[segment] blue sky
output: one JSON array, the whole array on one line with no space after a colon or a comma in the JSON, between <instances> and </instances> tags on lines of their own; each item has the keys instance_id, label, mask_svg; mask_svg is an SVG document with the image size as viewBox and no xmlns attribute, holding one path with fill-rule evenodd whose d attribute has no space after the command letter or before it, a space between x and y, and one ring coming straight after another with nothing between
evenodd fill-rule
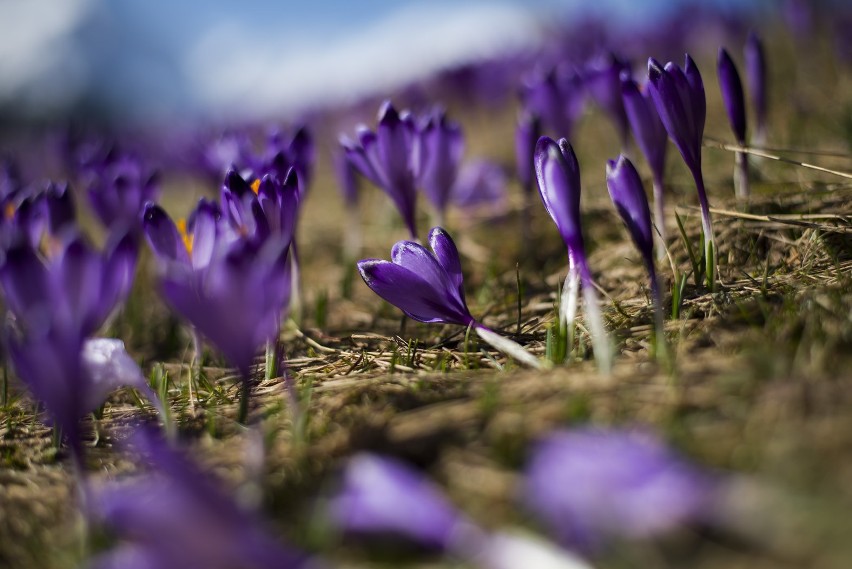
<instances>
[{"instance_id":1,"label":"blue sky","mask_svg":"<svg viewBox=\"0 0 852 569\"><path fill-rule=\"evenodd\" d=\"M186 0L167 2L128 0L15 0L0 3L0 101L15 102L31 110L60 108L84 94L95 97L111 109L143 119L231 114L250 109L255 113L290 112L309 101L391 87L424 72L470 57L529 44L537 40L537 23L557 15L565 17L594 11L620 21L648 20L677 4L676 0L510 0L495 1L401 0L315 0L308 2L261 0ZM711 0L715 4L743 6L743 0Z\"/></svg>"}]
</instances>

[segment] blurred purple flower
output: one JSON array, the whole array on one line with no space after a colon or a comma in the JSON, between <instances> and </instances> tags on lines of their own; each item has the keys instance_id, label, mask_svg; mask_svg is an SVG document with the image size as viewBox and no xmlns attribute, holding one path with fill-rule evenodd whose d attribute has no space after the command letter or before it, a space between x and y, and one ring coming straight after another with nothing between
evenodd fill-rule
<instances>
[{"instance_id":1,"label":"blurred purple flower","mask_svg":"<svg viewBox=\"0 0 852 569\"><path fill-rule=\"evenodd\" d=\"M749 35L744 48L745 69L751 102L755 118L755 125L754 142L758 145L763 145L766 141L767 127L766 123L767 105L767 73L764 49L760 38L752 31Z\"/></svg>"},{"instance_id":2,"label":"blurred purple flower","mask_svg":"<svg viewBox=\"0 0 852 569\"><path fill-rule=\"evenodd\" d=\"M613 53L592 60L585 67L583 71L583 80L585 88L592 98L610 117L615 127L622 149L626 148L628 143L629 131L628 119L621 93L621 73L630 73L630 67Z\"/></svg>"},{"instance_id":3,"label":"blurred purple flower","mask_svg":"<svg viewBox=\"0 0 852 569\"><path fill-rule=\"evenodd\" d=\"M176 224L160 206L153 204L146 205L143 215L143 230L150 247L161 265L174 262L186 265L196 271L201 271L208 266L219 243L225 241L221 212L217 204L202 198L192 213L189 220L181 219Z\"/></svg>"},{"instance_id":4,"label":"blurred purple flower","mask_svg":"<svg viewBox=\"0 0 852 569\"><path fill-rule=\"evenodd\" d=\"M54 236L58 236L67 231L76 232L76 208L73 193L67 183L59 184L49 182L41 193L47 218L47 228L50 234Z\"/></svg>"},{"instance_id":5,"label":"blurred purple flower","mask_svg":"<svg viewBox=\"0 0 852 569\"><path fill-rule=\"evenodd\" d=\"M336 526L346 533L363 536L376 535L400 536L423 546L446 551L457 545L460 536L471 531L470 524L460 513L425 476L400 462L390 458L365 454L360 454L350 459L344 474L343 487L330 504L329 513Z\"/></svg>"},{"instance_id":6,"label":"blurred purple flower","mask_svg":"<svg viewBox=\"0 0 852 569\"><path fill-rule=\"evenodd\" d=\"M410 113L399 114L389 101L385 101L379 111L379 124L375 133L362 126L357 131L358 143L343 136L341 143L350 161L361 174L388 194L398 209L413 239L417 238L416 223L415 152L416 126Z\"/></svg>"},{"instance_id":7,"label":"blurred purple flower","mask_svg":"<svg viewBox=\"0 0 852 569\"><path fill-rule=\"evenodd\" d=\"M448 501L439 488L432 483L421 473L391 458L361 453L351 459L344 473L343 487L330 503L329 513L334 524L345 533L352 536L401 537L424 547L441 551L485 569L513 569L519 567L534 567L538 569L590 569L589 565L577 557L537 538L513 531L488 534L469 520Z\"/></svg>"},{"instance_id":8,"label":"blurred purple flower","mask_svg":"<svg viewBox=\"0 0 852 569\"><path fill-rule=\"evenodd\" d=\"M585 105L585 96L582 77L574 70L565 66L558 66L545 73L536 72L526 77L521 87L520 96L526 111L540 118L543 132L548 131L559 137L571 137L574 126Z\"/></svg>"},{"instance_id":9,"label":"blurred purple flower","mask_svg":"<svg viewBox=\"0 0 852 569\"><path fill-rule=\"evenodd\" d=\"M652 171L655 211L654 220L660 235L659 256L664 256L666 239L664 205L664 184L665 164L668 136L665 127L661 121L647 85L643 89L628 75L622 74L621 81L622 93L626 114L632 129L634 136Z\"/></svg>"},{"instance_id":10,"label":"blurred purple flower","mask_svg":"<svg viewBox=\"0 0 852 569\"><path fill-rule=\"evenodd\" d=\"M608 537L639 539L655 537L702 517L712 500L714 484L710 477L682 460L652 436L643 433L608 430L581 429L551 433L534 447L526 472L523 494L524 503L546 524L561 543L590 552L599 548Z\"/></svg>"},{"instance_id":11,"label":"blurred purple flower","mask_svg":"<svg viewBox=\"0 0 852 569\"><path fill-rule=\"evenodd\" d=\"M54 256L44 261L28 243L19 243L8 250L4 264L0 268L0 285L3 289L6 305L21 327L29 333L41 334L55 327L61 330L73 330L82 337L88 336L98 330L117 306L125 300L131 289L138 253L136 241L129 233L111 235L103 254L94 250L80 237L68 235L65 239L56 242L57 247Z\"/></svg>"},{"instance_id":12,"label":"blurred purple flower","mask_svg":"<svg viewBox=\"0 0 852 569\"><path fill-rule=\"evenodd\" d=\"M221 133L217 136L205 141L201 146L198 158L198 165L203 173L214 183L219 183L224 175L232 168L246 168L252 163L252 154L251 141L245 132L237 130L229 130Z\"/></svg>"},{"instance_id":13,"label":"blurred purple flower","mask_svg":"<svg viewBox=\"0 0 852 569\"><path fill-rule=\"evenodd\" d=\"M278 328L278 320L289 295L290 280L286 246L272 241L261 245L248 241L241 240L216 248L210 258L209 263L200 274L184 263L170 263L165 265L161 285L163 295L173 309L188 321L223 353L230 364L236 367L245 382L249 380L253 360L260 347L273 337Z\"/></svg>"},{"instance_id":14,"label":"blurred purple flower","mask_svg":"<svg viewBox=\"0 0 852 569\"><path fill-rule=\"evenodd\" d=\"M304 196L311 182L316 153L313 138L307 127L303 126L296 129L291 138L287 136L280 130L273 131L268 138L264 155L261 162L255 169L255 176L259 179L270 173L282 181L288 177L291 167L297 174L298 188L300 197Z\"/></svg>"},{"instance_id":15,"label":"blurred purple flower","mask_svg":"<svg viewBox=\"0 0 852 569\"><path fill-rule=\"evenodd\" d=\"M241 509L208 475L150 431L141 428L131 436L130 447L145 457L151 466L151 472L132 481L117 482L94 489L87 514L92 521L99 522L119 541L120 545L90 560L88 566L94 569L228 569L238 567L248 569L297 568L318 565L302 553L281 543L270 534L257 513Z\"/></svg>"},{"instance_id":16,"label":"blurred purple flower","mask_svg":"<svg viewBox=\"0 0 852 569\"><path fill-rule=\"evenodd\" d=\"M582 282L588 321L596 359L603 373L609 373L611 355L590 269L586 257L581 225L580 208L581 183L579 165L572 147L566 139L560 139L558 143L549 137L541 137L536 145L535 165L541 198L548 213L555 223L568 249L569 270L560 311L560 323L569 327L573 324L573 312L576 306L577 283Z\"/></svg>"},{"instance_id":17,"label":"blurred purple flower","mask_svg":"<svg viewBox=\"0 0 852 569\"><path fill-rule=\"evenodd\" d=\"M469 209L481 207L496 211L505 206L507 178L500 165L490 160L481 159L469 162L462 167L451 192L451 201L457 206L464 209Z\"/></svg>"},{"instance_id":18,"label":"blurred purple flower","mask_svg":"<svg viewBox=\"0 0 852 569\"><path fill-rule=\"evenodd\" d=\"M443 109L436 109L427 115L418 130L418 141L416 155L416 169L418 183L438 213L439 226L441 224L450 198L450 194L457 177L464 149L464 137L459 125L449 120Z\"/></svg>"},{"instance_id":19,"label":"blurred purple flower","mask_svg":"<svg viewBox=\"0 0 852 569\"><path fill-rule=\"evenodd\" d=\"M357 173L353 165L344 152L335 152L333 155L333 163L335 176L338 182L338 187L345 204L349 210L357 208L359 193Z\"/></svg>"},{"instance_id":20,"label":"blurred purple flower","mask_svg":"<svg viewBox=\"0 0 852 569\"><path fill-rule=\"evenodd\" d=\"M146 203L154 200L159 189L159 174L146 170L139 160L129 155L123 155L99 168L95 168L92 173L92 179L88 186L87 195L95 213L103 225L110 228L138 228L141 223L141 214Z\"/></svg>"}]
</instances>

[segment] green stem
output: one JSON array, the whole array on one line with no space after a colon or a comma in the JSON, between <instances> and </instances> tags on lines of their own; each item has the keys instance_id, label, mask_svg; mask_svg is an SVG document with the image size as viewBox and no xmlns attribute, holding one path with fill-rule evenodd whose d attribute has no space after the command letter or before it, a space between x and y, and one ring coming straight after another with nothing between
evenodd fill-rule
<instances>
[{"instance_id":1,"label":"green stem","mask_svg":"<svg viewBox=\"0 0 852 569\"><path fill-rule=\"evenodd\" d=\"M246 425L249 408L250 387L249 378L243 374L240 379L241 382L240 387L240 398L238 416L237 421L242 425Z\"/></svg>"}]
</instances>

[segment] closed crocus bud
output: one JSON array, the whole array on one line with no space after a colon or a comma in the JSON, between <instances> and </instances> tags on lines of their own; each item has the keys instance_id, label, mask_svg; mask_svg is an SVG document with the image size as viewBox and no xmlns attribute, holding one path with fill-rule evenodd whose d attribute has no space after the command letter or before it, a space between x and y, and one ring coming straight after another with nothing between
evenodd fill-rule
<instances>
[{"instance_id":1,"label":"closed crocus bud","mask_svg":"<svg viewBox=\"0 0 852 569\"><path fill-rule=\"evenodd\" d=\"M764 48L759 37L752 31L749 35L744 48L745 71L751 103L755 118L754 141L758 146L766 143L767 83L767 72Z\"/></svg>"},{"instance_id":2,"label":"closed crocus bud","mask_svg":"<svg viewBox=\"0 0 852 569\"><path fill-rule=\"evenodd\" d=\"M723 101L735 138L740 145L744 145L746 138L746 113L743 89L739 74L733 61L728 53L724 48L720 48L718 55L717 67L719 83Z\"/></svg>"},{"instance_id":3,"label":"closed crocus bud","mask_svg":"<svg viewBox=\"0 0 852 569\"><path fill-rule=\"evenodd\" d=\"M725 49L720 47L718 58L718 64L717 68L721 93L731 126L739 145L744 146L746 142L746 116L745 103L742 85L736 66ZM746 155L742 152L735 152L735 161L734 180L735 192L738 198L747 198L749 194L748 173Z\"/></svg>"},{"instance_id":4,"label":"closed crocus bud","mask_svg":"<svg viewBox=\"0 0 852 569\"><path fill-rule=\"evenodd\" d=\"M657 250L659 258L664 258L665 252L666 234L664 208L664 178L666 153L668 145L668 136L646 84L643 90L629 75L623 73L621 77L621 86L625 109L634 136L651 169L653 178L654 212L654 220L659 233Z\"/></svg>"},{"instance_id":5,"label":"closed crocus bud","mask_svg":"<svg viewBox=\"0 0 852 569\"><path fill-rule=\"evenodd\" d=\"M560 322L568 327L572 326L579 281L581 282L594 351L599 367L603 373L609 373L611 362L609 343L604 326L590 269L586 257L580 219L580 171L576 156L569 142L561 138L558 143L547 137L542 137L537 144L535 154L535 168L541 197L546 209L553 220L568 249L569 271L563 291L563 298L560 304Z\"/></svg>"},{"instance_id":6,"label":"closed crocus bud","mask_svg":"<svg viewBox=\"0 0 852 569\"><path fill-rule=\"evenodd\" d=\"M464 137L459 125L449 120L443 110L437 109L430 115L420 129L418 135L417 177L420 186L437 211L440 223L450 199L450 193L457 177L464 149Z\"/></svg>"},{"instance_id":7,"label":"closed crocus bud","mask_svg":"<svg viewBox=\"0 0 852 569\"><path fill-rule=\"evenodd\" d=\"M706 101L703 83L699 70L688 53L685 58L685 65L683 69L671 62L667 63L664 68L656 59L650 58L648 64L649 88L660 118L670 138L678 149L686 165L692 174L696 185L701 213L705 247L706 278L709 289L714 290L717 276L716 247L709 206L701 166L701 149L706 116Z\"/></svg>"}]
</instances>

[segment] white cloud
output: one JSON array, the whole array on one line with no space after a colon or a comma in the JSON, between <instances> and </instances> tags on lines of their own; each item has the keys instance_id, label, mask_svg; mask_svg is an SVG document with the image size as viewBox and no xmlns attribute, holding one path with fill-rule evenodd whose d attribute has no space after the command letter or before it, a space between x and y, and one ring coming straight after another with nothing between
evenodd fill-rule
<instances>
[{"instance_id":1,"label":"white cloud","mask_svg":"<svg viewBox=\"0 0 852 569\"><path fill-rule=\"evenodd\" d=\"M319 34L295 37L286 29L273 41L253 36L252 30L233 24L226 24L210 30L190 49L184 62L186 77L201 106L208 110L255 116L276 112L292 111L310 103L337 102L373 92L387 90L452 64L531 44L535 41L538 28L534 17L522 8L503 4L453 5L437 3L406 5L380 21L338 37L325 37Z\"/></svg>"},{"instance_id":2,"label":"white cloud","mask_svg":"<svg viewBox=\"0 0 852 569\"><path fill-rule=\"evenodd\" d=\"M0 98L19 96L25 91L32 106L55 104L60 104L77 93L84 80L85 68L80 54L68 39L85 18L91 5L88 0L18 0L0 2Z\"/></svg>"}]
</instances>

